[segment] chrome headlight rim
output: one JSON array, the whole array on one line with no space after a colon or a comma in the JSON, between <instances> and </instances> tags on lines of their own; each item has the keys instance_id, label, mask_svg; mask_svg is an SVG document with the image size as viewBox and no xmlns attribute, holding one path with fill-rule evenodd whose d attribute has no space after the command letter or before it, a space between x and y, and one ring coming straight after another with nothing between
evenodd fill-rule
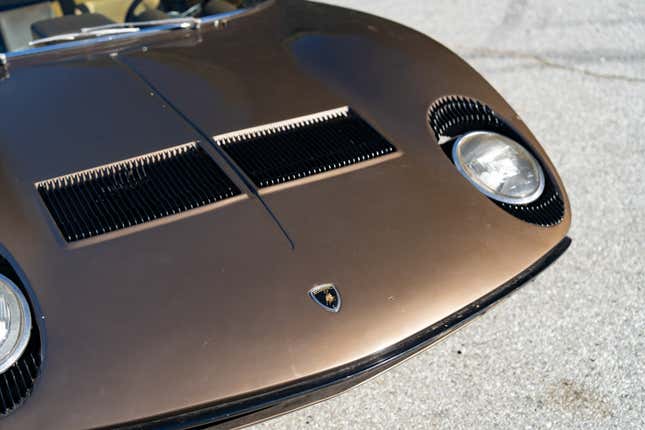
<instances>
[{"instance_id":1,"label":"chrome headlight rim","mask_svg":"<svg viewBox=\"0 0 645 430\"><path fill-rule=\"evenodd\" d=\"M0 288L5 288L12 293L18 303L21 313L21 326L19 336L10 353L3 358L0 358L0 374L2 374L12 367L21 357L27 348L31 336L32 326L32 317L29 304L24 294L16 284L10 279L4 275L0 275Z\"/></svg>"},{"instance_id":2,"label":"chrome headlight rim","mask_svg":"<svg viewBox=\"0 0 645 430\"><path fill-rule=\"evenodd\" d=\"M484 130L478 130L463 134L456 139L451 152L453 162L460 174L470 182L476 189L487 197L498 202L513 205L524 205L532 203L539 199L546 187L546 178L544 169L538 159L521 143L507 136L502 134ZM467 170L463 165L460 150L463 145L474 139L479 139L483 137L491 137L499 140L505 144L513 147L525 157L529 161L537 175L538 181L538 186L535 191L526 196L520 197L514 197L498 193L494 190L487 187L473 176Z\"/></svg>"}]
</instances>

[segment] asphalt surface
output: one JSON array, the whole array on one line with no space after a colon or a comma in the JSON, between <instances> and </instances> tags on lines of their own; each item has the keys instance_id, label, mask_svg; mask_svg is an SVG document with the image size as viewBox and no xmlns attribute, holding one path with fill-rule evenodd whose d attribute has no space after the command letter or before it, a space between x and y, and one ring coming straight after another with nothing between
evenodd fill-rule
<instances>
[{"instance_id":1,"label":"asphalt surface","mask_svg":"<svg viewBox=\"0 0 645 430\"><path fill-rule=\"evenodd\" d=\"M505 302L446 341L373 380L335 398L268 422L256 428L276 429L399 428L480 429L645 429L645 168L645 1L474 1L452 0L366 1L336 0L327 2L363 10L403 23L427 34L459 53L482 73L515 108L547 150L563 178L573 205L572 247L554 266Z\"/></svg>"}]
</instances>

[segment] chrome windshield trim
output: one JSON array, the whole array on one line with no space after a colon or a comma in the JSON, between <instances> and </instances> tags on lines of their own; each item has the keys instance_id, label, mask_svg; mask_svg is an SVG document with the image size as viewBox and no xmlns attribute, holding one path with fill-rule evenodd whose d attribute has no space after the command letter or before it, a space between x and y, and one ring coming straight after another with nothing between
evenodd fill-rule
<instances>
[{"instance_id":1,"label":"chrome windshield trim","mask_svg":"<svg viewBox=\"0 0 645 430\"><path fill-rule=\"evenodd\" d=\"M77 48L88 47L108 42L146 37L159 32L168 30L179 29L175 23L160 25L148 28L143 28L138 31L119 34L102 35L96 37L59 43L54 45L38 46L17 51L0 53L5 59L6 65L11 59L41 54L49 52L71 50ZM197 19L199 22L198 28L210 25L217 28L231 20L239 18L264 9L274 4L276 0L266 0L258 5L248 8L208 16ZM137 23L139 28L141 23Z\"/></svg>"},{"instance_id":2,"label":"chrome windshield trim","mask_svg":"<svg viewBox=\"0 0 645 430\"><path fill-rule=\"evenodd\" d=\"M139 30L143 27L162 26L175 26L178 28L199 28L201 22L199 18L186 17L182 18L173 18L138 22L116 23L101 25L102 26L86 27L81 29L81 33L92 33L115 29L135 29Z\"/></svg>"},{"instance_id":3,"label":"chrome windshield trim","mask_svg":"<svg viewBox=\"0 0 645 430\"><path fill-rule=\"evenodd\" d=\"M140 29L136 31L120 32L100 35L95 37L91 37L73 40L56 44L41 46L36 46L19 51L9 52L5 54L8 60L16 58L25 57L49 52L70 50L72 49L86 47L94 45L98 45L102 43L151 36L161 31L177 29L176 26L160 26L148 29Z\"/></svg>"},{"instance_id":4,"label":"chrome windshield trim","mask_svg":"<svg viewBox=\"0 0 645 430\"><path fill-rule=\"evenodd\" d=\"M128 27L123 28L118 28L102 29L90 32L81 32L61 34L34 40L29 42L29 46L37 46L54 42L59 42L79 40L85 40L89 38L98 38L104 36L119 34L129 34L140 31L140 28Z\"/></svg>"}]
</instances>

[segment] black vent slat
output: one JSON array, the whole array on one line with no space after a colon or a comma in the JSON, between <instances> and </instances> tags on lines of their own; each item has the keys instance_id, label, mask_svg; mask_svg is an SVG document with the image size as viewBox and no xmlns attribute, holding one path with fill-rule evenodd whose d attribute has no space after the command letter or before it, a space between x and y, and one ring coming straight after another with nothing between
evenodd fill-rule
<instances>
[{"instance_id":1,"label":"black vent slat","mask_svg":"<svg viewBox=\"0 0 645 430\"><path fill-rule=\"evenodd\" d=\"M3 396L5 411L13 407L14 401L10 388L9 382L7 378L7 372L0 377L0 390Z\"/></svg>"},{"instance_id":2,"label":"black vent slat","mask_svg":"<svg viewBox=\"0 0 645 430\"><path fill-rule=\"evenodd\" d=\"M70 193L68 193L69 201L69 206L73 208L77 208L81 211L83 216L78 218L81 226L89 235L93 235L97 234L97 230L92 216L90 214L86 203L81 200L80 195L77 184L73 184L70 188Z\"/></svg>"},{"instance_id":3,"label":"black vent slat","mask_svg":"<svg viewBox=\"0 0 645 430\"><path fill-rule=\"evenodd\" d=\"M147 222L196 208L238 195L240 191L198 144L191 143L186 145L97 168L40 182L35 186L66 241L70 242L84 239Z\"/></svg>"},{"instance_id":4,"label":"black vent slat","mask_svg":"<svg viewBox=\"0 0 645 430\"><path fill-rule=\"evenodd\" d=\"M115 218L115 223L111 224L105 224L104 228L109 232L119 228L124 228L130 225L124 221L127 217L120 205L110 199L109 200L101 199L96 200L106 207L111 208L104 212L107 216L113 215ZM103 173L93 181L90 179L85 182L96 186L95 195L101 195L107 187Z\"/></svg>"},{"instance_id":5,"label":"black vent slat","mask_svg":"<svg viewBox=\"0 0 645 430\"><path fill-rule=\"evenodd\" d=\"M58 220L58 225L63 235L63 236L67 237L67 233L69 230L69 226L68 221L65 215L65 211L61 210L57 201L51 199L50 192L47 188L40 191L41 198L42 197L45 204L49 209L53 217Z\"/></svg>"},{"instance_id":6,"label":"black vent slat","mask_svg":"<svg viewBox=\"0 0 645 430\"><path fill-rule=\"evenodd\" d=\"M204 183L204 180L197 180L194 176L194 172L197 166L190 166L185 158L178 158L174 160L178 163L178 168L191 173L185 176L187 182L189 187L196 198L196 206L203 206L210 203L208 195L207 189L203 188L202 184Z\"/></svg>"},{"instance_id":7,"label":"black vent slat","mask_svg":"<svg viewBox=\"0 0 645 430\"><path fill-rule=\"evenodd\" d=\"M227 184L218 179L218 176L213 176L208 167L203 165L203 159L191 154L191 158L189 160L185 160L187 164L193 165L197 175L203 178L203 182L198 180L205 191L206 198L208 203L212 203L212 199L222 199L229 196L230 189L228 188ZM208 189L216 189L220 190L218 195L212 196L208 193Z\"/></svg>"},{"instance_id":8,"label":"black vent slat","mask_svg":"<svg viewBox=\"0 0 645 430\"><path fill-rule=\"evenodd\" d=\"M3 391L2 387L0 383L0 411L5 411L9 410L9 403L5 398L4 389Z\"/></svg>"},{"instance_id":9,"label":"black vent slat","mask_svg":"<svg viewBox=\"0 0 645 430\"><path fill-rule=\"evenodd\" d=\"M96 204L87 193L87 189L80 187L76 187L76 191L79 193L83 206L87 208L87 212L91 214L91 218L95 220L92 224L92 227L95 233L96 234L100 234L105 233L105 229L101 226L106 224L106 221L102 219L101 213L97 208ZM103 221L102 224L100 221Z\"/></svg>"},{"instance_id":10,"label":"black vent slat","mask_svg":"<svg viewBox=\"0 0 645 430\"><path fill-rule=\"evenodd\" d=\"M39 374L41 361L40 356L41 352L39 331L32 318L32 332L26 348L22 355L15 364L0 375L0 416L7 415L21 405L30 395L34 385L35 381Z\"/></svg>"},{"instance_id":11,"label":"black vent slat","mask_svg":"<svg viewBox=\"0 0 645 430\"><path fill-rule=\"evenodd\" d=\"M170 187L167 183L163 175L159 175L158 180L150 183L148 191L155 196L158 203L158 212L159 216L167 216L175 214L178 206L174 198L174 193L169 193Z\"/></svg>"},{"instance_id":12,"label":"black vent slat","mask_svg":"<svg viewBox=\"0 0 645 430\"><path fill-rule=\"evenodd\" d=\"M215 137L218 144L250 178L257 187L262 188L287 182L347 166L395 152L396 148L357 114L346 107L300 118L239 131Z\"/></svg>"},{"instance_id":13,"label":"black vent slat","mask_svg":"<svg viewBox=\"0 0 645 430\"><path fill-rule=\"evenodd\" d=\"M492 131L506 136L520 143L534 155L536 155L526 140L511 127L487 105L476 100L458 96L451 96L440 99L431 106L428 113L428 120L437 140L447 139L441 147L452 162L451 150L455 140L458 136L473 131ZM536 201L523 205L513 205L491 200L507 212L524 221L546 227L558 224L564 219L564 202L549 171L545 171L546 180L544 192Z\"/></svg>"},{"instance_id":14,"label":"black vent slat","mask_svg":"<svg viewBox=\"0 0 645 430\"><path fill-rule=\"evenodd\" d=\"M73 230L71 231L82 232L75 235L75 237L80 238L79 234L82 235L83 230L83 224L82 217L73 218L71 217L67 217L70 221L70 228ZM64 195L63 194L61 201L63 210L67 211L68 214L72 213L74 205L70 201L70 197L69 193Z\"/></svg>"},{"instance_id":15,"label":"black vent slat","mask_svg":"<svg viewBox=\"0 0 645 430\"><path fill-rule=\"evenodd\" d=\"M182 187L178 186L177 179L173 177L172 173L170 171L167 160L163 160L163 162L159 162L159 175L161 180L166 183L168 188L169 194L174 200L173 205L178 212L182 212L189 209L187 205L185 196L184 196L182 191Z\"/></svg>"},{"instance_id":16,"label":"black vent slat","mask_svg":"<svg viewBox=\"0 0 645 430\"><path fill-rule=\"evenodd\" d=\"M32 382L36 379L38 373L39 365L35 357L34 356L33 352L29 354L26 354L24 362L29 369Z\"/></svg>"},{"instance_id":17,"label":"black vent slat","mask_svg":"<svg viewBox=\"0 0 645 430\"><path fill-rule=\"evenodd\" d=\"M100 214L102 220L101 233L106 233L112 230L112 226L118 226L120 222L117 211L108 202L98 199L92 199L91 196L100 194L100 188L99 183L101 179L99 178L96 180L92 181L88 175L83 174L82 179L87 185L86 191L89 196L88 198L94 203L97 213Z\"/></svg>"},{"instance_id":18,"label":"black vent slat","mask_svg":"<svg viewBox=\"0 0 645 430\"><path fill-rule=\"evenodd\" d=\"M14 372L15 370L16 375L17 385L20 390L25 391L28 389L29 385L21 367L25 364L23 363L17 363L17 365L13 367Z\"/></svg>"}]
</instances>

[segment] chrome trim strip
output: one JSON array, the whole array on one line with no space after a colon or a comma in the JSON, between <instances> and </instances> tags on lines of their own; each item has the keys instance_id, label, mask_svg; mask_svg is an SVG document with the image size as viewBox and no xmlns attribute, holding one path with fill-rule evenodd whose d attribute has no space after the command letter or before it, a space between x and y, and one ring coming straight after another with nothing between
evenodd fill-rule
<instances>
[{"instance_id":1,"label":"chrome trim strip","mask_svg":"<svg viewBox=\"0 0 645 430\"><path fill-rule=\"evenodd\" d=\"M195 142L190 142L185 144L149 153L123 160L72 173L36 182L34 185L37 189L42 186L42 187L49 188L51 184L69 181L71 182L85 175L91 176L94 174L99 174L118 166L137 164L138 162L147 160L151 158L155 158L160 157L164 158L169 155L177 151L182 152L190 148L195 148L198 144Z\"/></svg>"},{"instance_id":2,"label":"chrome trim strip","mask_svg":"<svg viewBox=\"0 0 645 430\"><path fill-rule=\"evenodd\" d=\"M91 45L122 40L148 37L156 34L160 31L171 30L175 29L180 30L174 25L158 26L151 29L146 29L133 32L106 35L93 38L79 40L75 40L54 45L50 45L6 53L7 59L17 58L51 52L91 46Z\"/></svg>"},{"instance_id":3,"label":"chrome trim strip","mask_svg":"<svg viewBox=\"0 0 645 430\"><path fill-rule=\"evenodd\" d=\"M69 40L67 41L83 40L118 34L132 34L140 31L140 28L126 27L124 28L114 28L98 30L94 32L66 33L38 39L30 41L28 46L37 46L50 43L51 42L62 41Z\"/></svg>"},{"instance_id":4,"label":"chrome trim strip","mask_svg":"<svg viewBox=\"0 0 645 430\"><path fill-rule=\"evenodd\" d=\"M212 137L219 147L227 144L261 135L272 134L270 133L301 127L308 124L326 121L343 116L347 117L349 113L349 107L346 106L338 108L277 122L235 131L219 135Z\"/></svg>"},{"instance_id":5,"label":"chrome trim strip","mask_svg":"<svg viewBox=\"0 0 645 430\"><path fill-rule=\"evenodd\" d=\"M137 22L115 23L91 27L85 27L81 29L81 33L88 33L98 31L114 29L137 28L137 32L142 27L146 27L166 25L174 25L178 28L198 28L201 24L200 19L187 17L183 18L174 18Z\"/></svg>"}]
</instances>

